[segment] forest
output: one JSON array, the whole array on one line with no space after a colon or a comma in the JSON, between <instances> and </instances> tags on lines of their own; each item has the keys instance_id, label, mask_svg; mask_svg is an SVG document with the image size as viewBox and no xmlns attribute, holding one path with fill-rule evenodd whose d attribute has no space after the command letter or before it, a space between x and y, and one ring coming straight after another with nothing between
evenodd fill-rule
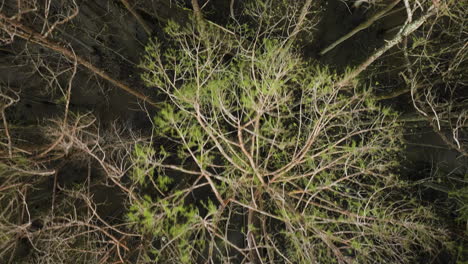
<instances>
[{"instance_id":1,"label":"forest","mask_svg":"<svg viewBox=\"0 0 468 264\"><path fill-rule=\"evenodd\" d=\"M468 0L13 0L0 0L0 263L124 263L341 264L386 263L468 264Z\"/></svg>"}]
</instances>

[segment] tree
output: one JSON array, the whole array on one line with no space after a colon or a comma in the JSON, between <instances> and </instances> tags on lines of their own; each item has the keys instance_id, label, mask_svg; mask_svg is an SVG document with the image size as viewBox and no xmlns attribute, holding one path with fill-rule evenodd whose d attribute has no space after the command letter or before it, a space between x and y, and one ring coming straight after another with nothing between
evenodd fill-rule
<instances>
[{"instance_id":1,"label":"tree","mask_svg":"<svg viewBox=\"0 0 468 264\"><path fill-rule=\"evenodd\" d=\"M167 99L154 120L157 136L173 143L172 149L156 151L150 146L138 146L135 156L144 161L134 168L135 181L144 186L150 181L160 193L154 198L147 196L133 203L130 217L150 239L148 257L163 263L225 262L234 259L239 262L322 263L361 263L384 262L407 263L415 260L414 248L418 248L430 254L444 238L443 230L434 228L434 217L429 209L420 205L401 190L406 187L395 172L402 140L396 112L376 105L370 90L355 83L351 92L343 89L341 77L302 58L292 44L293 35L274 36L271 32L230 29L238 38L229 33L208 28L200 22L185 27L172 23L166 30L170 48L162 48L163 42L157 39L148 46L141 66L146 72L142 77L148 86L158 88ZM183 174L177 184L170 184L169 171ZM206 198L195 196L191 202L190 196L198 189L212 193ZM241 236L246 243L235 240L233 233Z\"/></svg>"},{"instance_id":2,"label":"tree","mask_svg":"<svg viewBox=\"0 0 468 264\"><path fill-rule=\"evenodd\" d=\"M0 216L0 263L12 263L393 263L450 262L443 257L449 252L451 261L462 261L466 219L466 179L455 177L453 171L419 179L403 164L409 124L418 126L425 134L424 121L433 126L449 146L466 155L466 98L464 91L466 5L463 1L407 0L280 1L211 1L207 0L97 1L62 0L58 1L4 1L0 7ZM346 70L334 66L334 51L345 48L348 56L359 38L367 46L358 61L346 61ZM322 38L324 31L335 30L331 13L345 29L341 16L359 21L336 39ZM388 78L401 79L402 89L389 91L393 84L385 79L388 65L399 70ZM379 23L396 15L406 21L392 30ZM407 118L393 109L407 106L415 111ZM408 102L386 100L407 93ZM379 37L381 30L395 33L389 38ZM429 201L424 197L428 189L436 197ZM376 43L359 35L378 37ZM396 56L405 63L391 63Z\"/></svg>"}]
</instances>

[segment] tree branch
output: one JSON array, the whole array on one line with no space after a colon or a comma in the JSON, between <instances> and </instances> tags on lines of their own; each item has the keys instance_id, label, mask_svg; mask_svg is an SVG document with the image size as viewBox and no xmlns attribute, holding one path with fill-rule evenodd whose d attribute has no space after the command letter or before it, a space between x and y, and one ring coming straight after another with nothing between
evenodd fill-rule
<instances>
[{"instance_id":1,"label":"tree branch","mask_svg":"<svg viewBox=\"0 0 468 264\"><path fill-rule=\"evenodd\" d=\"M402 41L404 37L406 37L412 33L416 30L430 17L437 13L438 9L433 6L431 6L426 14L420 17L420 18L403 28L400 33L396 35L393 39L387 42L384 46L380 48L365 61L358 66L358 67L348 74L340 81L336 85L337 87L342 88L349 85L351 81L355 79L359 74L380 57L387 51Z\"/></svg>"},{"instance_id":2,"label":"tree branch","mask_svg":"<svg viewBox=\"0 0 468 264\"><path fill-rule=\"evenodd\" d=\"M366 21L362 23L351 31L339 39L337 40L326 48L322 50L319 54L322 56L328 52L333 49L341 43L350 38L356 34L360 31L365 29L372 25L373 23L382 17L401 1L400 0L396 0L390 4L384 9L381 11L377 13Z\"/></svg>"},{"instance_id":3,"label":"tree branch","mask_svg":"<svg viewBox=\"0 0 468 264\"><path fill-rule=\"evenodd\" d=\"M144 30L147 34L149 37L151 34L151 29L143 19L134 9L127 0L121 0L122 3L127 9L135 18L139 24L143 27Z\"/></svg>"},{"instance_id":4,"label":"tree branch","mask_svg":"<svg viewBox=\"0 0 468 264\"><path fill-rule=\"evenodd\" d=\"M9 18L2 14L0 14L0 25L4 31L11 34L11 33L27 41L35 43L48 48L63 55L72 61L76 59L78 63L107 81L130 94L146 102L155 107L158 104L147 96L135 90L126 84L113 78L107 73L94 65L82 57L74 54L70 49L66 48L66 44L64 44L50 40L32 29L14 20Z\"/></svg>"}]
</instances>

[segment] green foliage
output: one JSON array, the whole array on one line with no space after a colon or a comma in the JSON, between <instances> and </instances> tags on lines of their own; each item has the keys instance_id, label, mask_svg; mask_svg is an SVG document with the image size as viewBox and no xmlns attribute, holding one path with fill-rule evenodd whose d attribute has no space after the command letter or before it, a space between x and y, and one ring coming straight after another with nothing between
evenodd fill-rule
<instances>
[{"instance_id":1,"label":"green foliage","mask_svg":"<svg viewBox=\"0 0 468 264\"><path fill-rule=\"evenodd\" d=\"M150 237L158 242L150 251L152 255L152 262L155 261L165 263L172 259L179 263L193 263L194 248L201 249L205 246L204 240L197 240L197 231L200 224L200 218L198 210L191 205L185 205L180 202L180 195L175 195L174 199L159 199L153 202L150 196L145 196L137 202L132 204L127 215L128 220L136 225L138 229L142 234ZM169 249L172 253L170 255L166 254ZM212 203L207 205L212 209Z\"/></svg>"},{"instance_id":2,"label":"green foliage","mask_svg":"<svg viewBox=\"0 0 468 264\"><path fill-rule=\"evenodd\" d=\"M454 199L459 203L459 207L458 212L459 212L459 216L456 220L463 224L467 225L467 230L464 231L468 232L468 187L464 187L450 192L449 196ZM465 179L467 178L466 176Z\"/></svg>"},{"instance_id":3,"label":"green foliage","mask_svg":"<svg viewBox=\"0 0 468 264\"><path fill-rule=\"evenodd\" d=\"M200 174L196 181L186 176L186 182L170 190L155 201L135 204L129 217L152 235L159 261L166 262L177 252L177 261L186 262L207 259L221 261L233 255L283 262L302 263L341 263L346 262L367 263L380 262L407 263L416 260L415 246L430 255L437 249L437 240L444 240L443 231L431 227L435 219L430 210L411 200L406 200L400 196L402 184L393 171L398 164L397 155L401 148L402 133L396 119L399 115L389 108L381 107L372 97L371 88L356 88L353 93L345 92L335 85L341 77L325 68L304 60L283 38L257 38L254 46L234 40L225 33L214 31L202 34L195 28L181 28L171 23L166 31L171 41L171 48L163 50L157 40L150 43L141 65L145 72L141 77L149 87L155 87L169 98L154 119L158 136L175 142L178 161L169 165L181 172L191 164L192 174ZM217 199L217 206L210 204L195 208L185 203L192 189L181 186L196 186L201 178L206 179L206 184ZM247 245L232 246L229 235L219 230L236 228L232 221L232 211L238 211L247 221L238 229ZM203 208L210 212L202 215L197 209ZM266 248L264 253L256 253L258 248ZM145 220L148 209L152 220ZM189 244L190 239L199 242Z\"/></svg>"},{"instance_id":4,"label":"green foliage","mask_svg":"<svg viewBox=\"0 0 468 264\"><path fill-rule=\"evenodd\" d=\"M155 152L150 146L143 146L137 144L134 149L134 153L133 157L134 157L133 177L133 181L137 182L138 184L143 185L146 183L146 177L153 177L154 169L148 161L154 156Z\"/></svg>"}]
</instances>

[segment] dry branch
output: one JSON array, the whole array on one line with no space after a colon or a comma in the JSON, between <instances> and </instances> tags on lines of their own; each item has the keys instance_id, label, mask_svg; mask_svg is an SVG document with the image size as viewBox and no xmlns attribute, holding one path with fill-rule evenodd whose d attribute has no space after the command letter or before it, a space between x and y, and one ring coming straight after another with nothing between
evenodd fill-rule
<instances>
[{"instance_id":1,"label":"dry branch","mask_svg":"<svg viewBox=\"0 0 468 264\"><path fill-rule=\"evenodd\" d=\"M0 23L1 29L14 36L18 36L23 39L43 46L61 54L72 61L76 60L80 64L95 74L106 80L115 86L140 99L155 107L158 104L147 96L135 90L121 81L115 79L103 70L94 65L90 62L82 57L73 53L71 49L67 48L67 44L60 43L49 39L27 26L20 23L13 19L7 17L3 14L0 14Z\"/></svg>"},{"instance_id":2,"label":"dry branch","mask_svg":"<svg viewBox=\"0 0 468 264\"><path fill-rule=\"evenodd\" d=\"M296 34L300 32L303 26L307 15L312 3L312 0L307 0L305 4L303 6L300 13L297 24L296 24L294 29L290 37L291 38L293 39Z\"/></svg>"}]
</instances>

